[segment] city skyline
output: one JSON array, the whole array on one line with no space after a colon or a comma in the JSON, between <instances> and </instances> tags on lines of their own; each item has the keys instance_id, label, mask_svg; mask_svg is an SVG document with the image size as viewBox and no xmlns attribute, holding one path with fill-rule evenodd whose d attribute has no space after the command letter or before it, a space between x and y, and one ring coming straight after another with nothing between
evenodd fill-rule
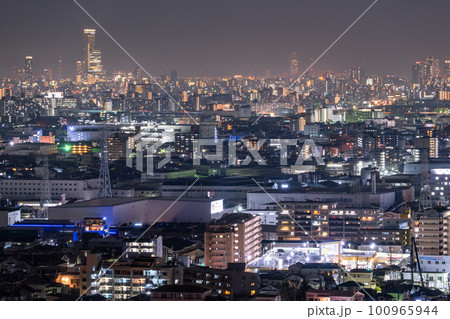
<instances>
[{"instance_id":1,"label":"city skyline","mask_svg":"<svg viewBox=\"0 0 450 319\"><path fill-rule=\"evenodd\" d=\"M316 58L334 37L358 16L361 11L372 2L348 1L339 5L347 10L331 10L337 5L327 1L319 5L309 1L298 3L288 2L277 5L271 2L257 3L253 1L230 7L198 1L173 7L173 2L166 3L158 2L150 4L138 1L133 8L129 8L119 1L97 1L96 5L80 3L102 24L153 74L169 74L171 70L177 70L181 77L212 76L228 76L236 74L264 76L267 69L274 76L289 72L288 57L291 51L299 54L299 70L304 70L312 60ZM411 77L411 65L429 54L443 60L447 58L450 46L440 39L446 23L442 14L449 5L443 1L433 1L427 6L412 3L404 7L404 0L388 4L380 0L367 14L312 70L318 73L329 71L340 73L354 66L361 66L370 74L382 75L395 73L401 76ZM11 61L0 66L0 76L12 77L13 67L21 68L23 56L33 55L36 73L46 68L58 70L58 61L62 59L62 75L69 78L75 75L76 61L83 59L83 29L96 27L72 1L40 1L38 6L30 1L20 1L19 6L24 17L22 26L2 35L6 42L14 41L14 46L0 53L1 61ZM97 30L98 47L102 50L105 68L108 74L121 70L131 70L136 66L102 31ZM146 21L142 15L149 11L159 13ZM1 23L4 28L13 23L7 16ZM38 23L35 12L41 12ZM135 7L143 10L133 10L133 19L130 11ZM260 19L244 18L257 15ZM264 25L267 21L271 21L270 28ZM50 13L55 11L61 12L56 16ZM402 18L392 18L401 13ZM6 3L5 10L12 4Z\"/></svg>"},{"instance_id":2,"label":"city skyline","mask_svg":"<svg viewBox=\"0 0 450 319\"><path fill-rule=\"evenodd\" d=\"M320 1L214 1L138 0L130 2L115 0L21 0L3 5L0 65L0 301L117 301L121 300L150 301L450 301L450 45L445 41L449 4L443 1L324 0ZM364 309L369 315L438 315L443 309L425 304L386 306L381 303ZM328 315L326 304L307 308L307 318ZM341 306L339 317L350 317L351 307ZM15 66L10 78L1 75L10 71Z\"/></svg>"}]
</instances>

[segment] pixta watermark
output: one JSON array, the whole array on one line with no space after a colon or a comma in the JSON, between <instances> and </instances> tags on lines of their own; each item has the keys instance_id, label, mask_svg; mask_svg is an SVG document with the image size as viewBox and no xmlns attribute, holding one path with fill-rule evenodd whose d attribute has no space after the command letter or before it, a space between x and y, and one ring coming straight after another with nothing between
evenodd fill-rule
<instances>
[{"instance_id":1,"label":"pixta watermark","mask_svg":"<svg viewBox=\"0 0 450 319\"><path fill-rule=\"evenodd\" d=\"M296 159L295 165L302 165L305 160L315 160L317 165L325 165L322 155L321 148L317 146L312 139L301 140L297 139L259 139L256 144L248 139L242 139L238 140L234 138L224 139L200 139L191 140L192 166L199 166L202 160L213 162L221 162L228 166L248 166L253 160L261 166L267 166L267 162L260 153L261 149L264 145L269 145L274 148L279 150L279 166L288 166L288 149L293 148L298 155ZM172 158L172 154L171 147L166 147L164 142L158 141L150 141L134 136L134 143L128 143L127 142L126 155L127 160L126 165L131 168L135 167L137 171L144 172L149 175L154 175L154 169L159 170L171 162ZM245 147L240 149L245 149L247 156L238 162L237 151L238 143L242 143ZM136 146L132 149L133 144Z\"/></svg>"}]
</instances>

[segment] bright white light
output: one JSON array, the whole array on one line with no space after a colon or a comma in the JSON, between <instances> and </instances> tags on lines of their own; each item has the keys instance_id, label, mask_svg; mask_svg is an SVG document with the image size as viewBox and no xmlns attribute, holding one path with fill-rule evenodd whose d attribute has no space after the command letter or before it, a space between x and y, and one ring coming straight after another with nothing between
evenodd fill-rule
<instances>
[{"instance_id":1,"label":"bright white light","mask_svg":"<svg viewBox=\"0 0 450 319\"><path fill-rule=\"evenodd\" d=\"M375 249L376 245L375 243L372 243L370 246L371 249Z\"/></svg>"}]
</instances>

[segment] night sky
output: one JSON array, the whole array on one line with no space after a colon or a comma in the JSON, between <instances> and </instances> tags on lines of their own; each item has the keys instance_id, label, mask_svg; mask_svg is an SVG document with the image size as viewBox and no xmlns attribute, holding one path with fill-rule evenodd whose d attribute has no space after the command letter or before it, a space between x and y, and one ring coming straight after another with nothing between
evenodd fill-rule
<instances>
[{"instance_id":1,"label":"night sky","mask_svg":"<svg viewBox=\"0 0 450 319\"><path fill-rule=\"evenodd\" d=\"M288 56L292 50L299 54L301 72L319 55L371 4L373 0L231 0L224 1L211 0L78 0L151 74L168 73L175 68L180 76L251 74L263 75L266 69L274 75L289 71ZM450 0L379 0L376 5L329 51L313 70L341 72L350 67L360 65L370 74L394 73L411 76L411 64L418 59L422 59L427 55L435 55L441 59L450 58L450 43L448 33L450 29ZM41 73L44 66L53 69L53 75L57 74L57 59L63 59L63 76L73 76L75 69L75 61L83 58L83 27L97 28L97 48L102 50L103 62L108 74L118 70L130 70L136 66L81 10L72 0L10 0L0 3L0 76L11 76L13 64L22 68L25 55L32 55L34 59L34 73Z\"/></svg>"}]
</instances>

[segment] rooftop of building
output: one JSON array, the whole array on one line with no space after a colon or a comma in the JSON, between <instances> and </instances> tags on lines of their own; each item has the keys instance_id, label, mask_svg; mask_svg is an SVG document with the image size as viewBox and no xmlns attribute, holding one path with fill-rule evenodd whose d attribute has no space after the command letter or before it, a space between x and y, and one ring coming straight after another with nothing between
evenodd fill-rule
<instances>
[{"instance_id":1,"label":"rooftop of building","mask_svg":"<svg viewBox=\"0 0 450 319\"><path fill-rule=\"evenodd\" d=\"M164 238L163 241L163 245L175 251L179 251L181 250L192 246L196 244L195 243L187 239L176 237L173 237L169 238Z\"/></svg>"},{"instance_id":2,"label":"rooftop of building","mask_svg":"<svg viewBox=\"0 0 450 319\"><path fill-rule=\"evenodd\" d=\"M306 263L304 264L298 263L296 264L300 264L301 268L306 269L319 269L317 268L326 269L341 269L341 267L336 263Z\"/></svg>"},{"instance_id":3,"label":"rooftop of building","mask_svg":"<svg viewBox=\"0 0 450 319\"><path fill-rule=\"evenodd\" d=\"M214 200L206 198L181 198L177 200L177 198L167 197L148 198L146 197L125 197L123 198L101 198L83 201L79 201L55 207L58 208L64 208L87 207L107 207L123 205L136 202L147 201L163 201L176 202L174 201L183 202L210 202Z\"/></svg>"},{"instance_id":4,"label":"rooftop of building","mask_svg":"<svg viewBox=\"0 0 450 319\"><path fill-rule=\"evenodd\" d=\"M356 269L352 269L348 272L353 273L371 273L372 271L373 270L362 268L358 268Z\"/></svg>"},{"instance_id":5,"label":"rooftop of building","mask_svg":"<svg viewBox=\"0 0 450 319\"><path fill-rule=\"evenodd\" d=\"M226 226L227 225L231 225L239 223L244 223L256 217L251 214L241 213L237 213L229 214L225 213L220 219L216 220L211 220L209 224L210 225L222 225Z\"/></svg>"},{"instance_id":6,"label":"rooftop of building","mask_svg":"<svg viewBox=\"0 0 450 319\"><path fill-rule=\"evenodd\" d=\"M200 180L194 185L195 187L208 186L236 187L239 186L249 186L258 187L256 183L250 178L240 177L239 176L235 177L226 177L214 176L216 177L205 178ZM178 178L180 179L170 180L164 181L163 187L168 186L190 186L195 179L193 178Z\"/></svg>"},{"instance_id":7,"label":"rooftop of building","mask_svg":"<svg viewBox=\"0 0 450 319\"><path fill-rule=\"evenodd\" d=\"M194 285L165 285L152 290L154 292L175 293L203 293L209 291L209 289Z\"/></svg>"},{"instance_id":8,"label":"rooftop of building","mask_svg":"<svg viewBox=\"0 0 450 319\"><path fill-rule=\"evenodd\" d=\"M313 293L318 294L331 296L348 297L352 297L358 292L353 291L349 291L331 290L320 290L310 289L305 293Z\"/></svg>"},{"instance_id":9,"label":"rooftop of building","mask_svg":"<svg viewBox=\"0 0 450 319\"><path fill-rule=\"evenodd\" d=\"M352 186L344 186L337 187L324 188L306 187L295 187L289 188L273 189L265 188L265 190L252 191L248 193L264 193L289 194L293 194L297 193L300 194L313 193L336 194L346 194L354 196L358 196L352 190ZM376 194L386 194L406 190L410 188L406 186L394 187L378 187L377 185ZM360 193L372 193L372 188L370 187L361 187Z\"/></svg>"}]
</instances>

